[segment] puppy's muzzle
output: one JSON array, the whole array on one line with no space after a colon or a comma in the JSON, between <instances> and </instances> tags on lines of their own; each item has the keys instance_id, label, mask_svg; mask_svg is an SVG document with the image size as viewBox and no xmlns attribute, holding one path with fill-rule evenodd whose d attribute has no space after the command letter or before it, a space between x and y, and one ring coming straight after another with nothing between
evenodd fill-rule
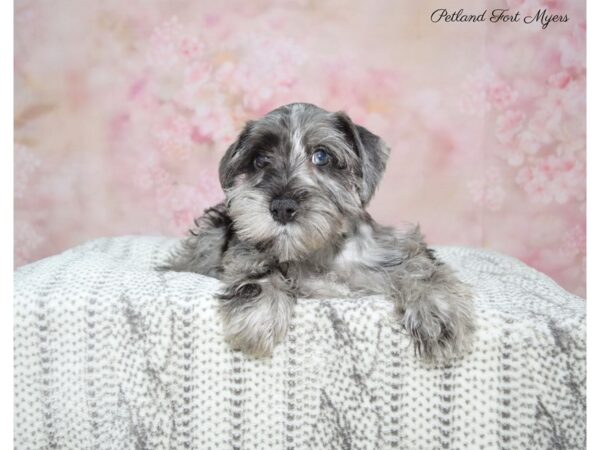
<instances>
[{"instance_id":1,"label":"puppy's muzzle","mask_svg":"<svg viewBox=\"0 0 600 450\"><path fill-rule=\"evenodd\" d=\"M294 200L288 197L276 197L271 201L270 210L273 217L276 221L280 223L285 224L294 220L296 214L298 209L298 203Z\"/></svg>"}]
</instances>

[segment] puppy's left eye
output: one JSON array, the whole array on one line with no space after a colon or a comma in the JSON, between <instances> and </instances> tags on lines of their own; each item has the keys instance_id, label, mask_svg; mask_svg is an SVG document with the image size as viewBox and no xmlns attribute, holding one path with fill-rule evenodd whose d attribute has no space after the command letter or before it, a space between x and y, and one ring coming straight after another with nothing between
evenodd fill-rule
<instances>
[{"instance_id":1,"label":"puppy's left eye","mask_svg":"<svg viewBox=\"0 0 600 450\"><path fill-rule=\"evenodd\" d=\"M330 159L330 156L326 150L322 148L317 148L313 153L311 159L312 163L318 166L323 166L329 163Z\"/></svg>"},{"instance_id":2,"label":"puppy's left eye","mask_svg":"<svg viewBox=\"0 0 600 450\"><path fill-rule=\"evenodd\" d=\"M253 159L253 164L256 169L262 169L266 167L269 163L269 162L268 158L264 155L263 154L259 154Z\"/></svg>"}]
</instances>

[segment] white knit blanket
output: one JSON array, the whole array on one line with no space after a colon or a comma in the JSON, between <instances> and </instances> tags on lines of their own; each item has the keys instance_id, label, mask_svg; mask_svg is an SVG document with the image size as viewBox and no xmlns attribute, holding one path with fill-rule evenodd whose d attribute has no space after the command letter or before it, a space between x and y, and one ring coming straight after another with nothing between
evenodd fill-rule
<instances>
[{"instance_id":1,"label":"white knit blanket","mask_svg":"<svg viewBox=\"0 0 600 450\"><path fill-rule=\"evenodd\" d=\"M384 448L417 449L577 449L585 447L585 305L583 300L567 293L547 277L512 258L487 251L462 248L437 248L439 257L455 267L461 279L475 286L478 329L474 351L452 367L435 369L418 360L394 317L391 303L384 298L299 300L290 333L271 359L253 360L224 344L214 296L220 285L217 280L194 274L156 272L152 268L163 261L174 239L147 237L125 237L98 240L18 269L15 276L15 445L17 449L157 449L180 448L207 449L361 449Z\"/></svg>"}]
</instances>

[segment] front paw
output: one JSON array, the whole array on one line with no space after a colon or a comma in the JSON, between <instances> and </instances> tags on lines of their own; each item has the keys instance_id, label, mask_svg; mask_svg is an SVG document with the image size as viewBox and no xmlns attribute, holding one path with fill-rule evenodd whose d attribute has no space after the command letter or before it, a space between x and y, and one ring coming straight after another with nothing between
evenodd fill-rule
<instances>
[{"instance_id":1,"label":"front paw","mask_svg":"<svg viewBox=\"0 0 600 450\"><path fill-rule=\"evenodd\" d=\"M470 349L475 328L472 300L472 295L468 287L461 283L456 282L451 289L432 289L419 299L408 304L401 313L403 325L411 337L414 346L415 354L419 355L428 361L445 363L464 354Z\"/></svg>"},{"instance_id":2,"label":"front paw","mask_svg":"<svg viewBox=\"0 0 600 450\"><path fill-rule=\"evenodd\" d=\"M249 355L257 357L263 357L272 355L274 347L284 339L287 333L293 310L294 299L284 292L274 289L266 283L249 283L228 288L220 297L219 313L223 321L225 339L234 349L238 349Z\"/></svg>"}]
</instances>

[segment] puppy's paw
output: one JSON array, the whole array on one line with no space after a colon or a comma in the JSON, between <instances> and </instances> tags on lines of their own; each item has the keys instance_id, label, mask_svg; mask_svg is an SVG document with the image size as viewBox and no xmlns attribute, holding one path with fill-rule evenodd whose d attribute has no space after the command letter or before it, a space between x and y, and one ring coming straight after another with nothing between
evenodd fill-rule
<instances>
[{"instance_id":1,"label":"puppy's paw","mask_svg":"<svg viewBox=\"0 0 600 450\"><path fill-rule=\"evenodd\" d=\"M223 321L225 339L234 349L238 349L249 355L257 357L264 357L272 355L274 347L285 338L293 311L295 300L284 292L275 289L267 283L256 282L230 287L220 296L219 312Z\"/></svg>"},{"instance_id":2,"label":"puppy's paw","mask_svg":"<svg viewBox=\"0 0 600 450\"><path fill-rule=\"evenodd\" d=\"M475 326L471 290L465 285L457 280L447 285L433 287L417 300L409 303L403 310L399 308L402 318L402 323L411 337L416 354L431 362L438 363L448 363L454 358L461 356L470 349Z\"/></svg>"}]
</instances>

